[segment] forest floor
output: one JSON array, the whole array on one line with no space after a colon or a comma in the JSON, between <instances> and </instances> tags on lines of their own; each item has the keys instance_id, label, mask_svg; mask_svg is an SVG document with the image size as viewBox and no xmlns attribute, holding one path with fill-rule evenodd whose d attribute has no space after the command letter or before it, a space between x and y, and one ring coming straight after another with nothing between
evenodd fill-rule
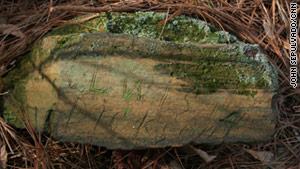
<instances>
[{"instance_id":1,"label":"forest floor","mask_svg":"<svg viewBox=\"0 0 300 169\"><path fill-rule=\"evenodd\" d=\"M166 21L175 16L182 14L203 20L236 36L240 40L248 43L259 44L267 55L269 60L274 64L278 72L279 89L276 103L277 117L276 131L273 140L267 143L250 145L244 144L225 144L213 146L209 145L188 145L184 147L171 147L156 149L134 150L129 151L119 150L111 150L101 147L56 141L46 135L37 132L25 121L26 129L22 130L11 127L0 116L0 132L2 140L0 146L0 168L114 168L118 169L125 168L131 169L146 168L171 168L175 169L214 168L300 168L300 88L290 85L290 12L291 14L289 1L275 0L166 0L49 0L2 0L0 6L0 97L7 97L11 94L6 91L1 91L1 78L14 68L17 61L25 54L30 51L33 43L41 38L50 31L65 24L80 24L80 22L73 23L69 20L83 14L105 12L122 12L151 11L168 13ZM15 106L15 111L22 111L19 106ZM299 23L297 30L300 31ZM298 3L298 14L300 8ZM297 39L299 44L299 33Z\"/></svg>"}]
</instances>

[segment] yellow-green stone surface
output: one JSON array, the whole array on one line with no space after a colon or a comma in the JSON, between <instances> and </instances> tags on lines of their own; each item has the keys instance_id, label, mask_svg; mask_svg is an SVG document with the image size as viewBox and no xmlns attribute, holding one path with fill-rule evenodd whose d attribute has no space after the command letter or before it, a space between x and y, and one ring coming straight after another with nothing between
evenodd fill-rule
<instances>
[{"instance_id":1,"label":"yellow-green stone surface","mask_svg":"<svg viewBox=\"0 0 300 169\"><path fill-rule=\"evenodd\" d=\"M201 21L182 16L175 17L169 20L160 39L158 38L162 30L166 14L137 12L139 13L113 13L101 14L97 17L79 25L71 25L57 29L35 44L32 52L19 63L17 68L10 72L3 80L11 93L24 108L33 126L39 131L47 132L56 139L63 141L68 141L125 149L148 147L176 146L191 143L203 143L216 144L226 142L259 142L271 139L274 131L275 123L274 101L277 88L277 74L273 66L261 52L258 45L252 45L239 42L234 36L213 27ZM3 103L3 116L7 122L18 127L22 127L8 105Z\"/></svg>"}]
</instances>

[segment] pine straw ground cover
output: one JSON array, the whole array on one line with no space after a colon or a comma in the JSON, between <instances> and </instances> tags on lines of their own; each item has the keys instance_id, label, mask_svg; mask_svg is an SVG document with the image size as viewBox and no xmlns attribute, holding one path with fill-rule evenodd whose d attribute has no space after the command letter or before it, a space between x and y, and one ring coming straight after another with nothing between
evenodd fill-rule
<instances>
[{"instance_id":1,"label":"pine straw ground cover","mask_svg":"<svg viewBox=\"0 0 300 169\"><path fill-rule=\"evenodd\" d=\"M20 0L1 0L0 9L0 79L15 66L15 62L24 54L30 50L33 43L51 30L65 24L78 24L85 21L85 19L74 22L68 20L81 14L113 11L120 12L149 11L164 12L168 13L166 20L162 22L162 32L164 23L174 16L182 14L204 20L235 35L242 41L259 44L264 50L278 70L279 87L277 104L278 120L274 139L268 143L252 145L238 144L226 144L215 146L200 145L177 148L172 147L161 149L155 149L128 151L108 150L101 147L69 143L57 142L46 136L35 132L28 121L23 122L27 130L17 130L7 125L0 117L0 132L1 136L0 159L2 167L17 168L111 168L198 168L300 168L300 87L294 88L289 84L289 26L290 22L289 13L289 1L281 0L171 0L80 0L73 1L63 0L26 1ZM18 102L10 103L14 111L24 111ZM2 91L1 97L11 97L7 91ZM298 14L300 7L298 2ZM300 43L298 34L298 45Z\"/></svg>"}]
</instances>

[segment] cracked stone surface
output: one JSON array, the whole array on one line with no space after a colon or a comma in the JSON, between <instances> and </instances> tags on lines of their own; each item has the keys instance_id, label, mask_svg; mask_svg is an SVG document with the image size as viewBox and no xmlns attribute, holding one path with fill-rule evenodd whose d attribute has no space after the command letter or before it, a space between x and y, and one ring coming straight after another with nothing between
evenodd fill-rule
<instances>
[{"instance_id":1,"label":"cracked stone surface","mask_svg":"<svg viewBox=\"0 0 300 169\"><path fill-rule=\"evenodd\" d=\"M244 142L249 143L266 141L272 138L275 126L274 100L277 88L276 71L256 45L237 43L228 44L224 43L219 44L157 40L152 38L129 34L95 33L78 33L80 34L54 35L48 36L36 44L31 54L21 61L18 68L12 71L4 80L13 89L12 93L25 109L32 124L39 131L47 132L56 139L63 141L69 141L104 146L110 148L128 149L150 147L178 146L190 143L200 143L217 144L225 142ZM18 127L22 127L16 119L8 105L4 104L3 114L6 121Z\"/></svg>"}]
</instances>

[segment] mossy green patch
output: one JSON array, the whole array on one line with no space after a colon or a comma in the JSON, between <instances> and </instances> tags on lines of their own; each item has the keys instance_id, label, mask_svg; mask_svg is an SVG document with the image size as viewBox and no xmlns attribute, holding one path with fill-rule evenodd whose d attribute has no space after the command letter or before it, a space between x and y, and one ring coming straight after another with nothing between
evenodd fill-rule
<instances>
[{"instance_id":1,"label":"mossy green patch","mask_svg":"<svg viewBox=\"0 0 300 169\"><path fill-rule=\"evenodd\" d=\"M123 89L122 98L127 102L131 101L134 94L133 89L128 87L127 79L124 79L122 82Z\"/></svg>"},{"instance_id":2,"label":"mossy green patch","mask_svg":"<svg viewBox=\"0 0 300 169\"><path fill-rule=\"evenodd\" d=\"M20 117L24 122L23 114L19 108L20 105L24 106L24 95L22 95L18 94L19 97L15 99L18 101L18 105L14 104L14 99L8 99L9 104L5 103L3 107L3 116L5 120L5 122L9 124L9 125L13 125L18 128L22 128L26 127L24 126L23 125L18 117ZM15 90L18 91L20 92L20 90ZM25 108L27 107L22 107ZM13 93L15 93L14 91Z\"/></svg>"},{"instance_id":3,"label":"mossy green patch","mask_svg":"<svg viewBox=\"0 0 300 169\"><path fill-rule=\"evenodd\" d=\"M66 24L61 27L56 29L48 34L47 35L47 36L60 35L64 35L76 33L90 33L103 32L107 32L106 27L107 18L105 13L101 13L97 16L84 22L75 22L82 20L82 19L91 17L94 14L84 15L80 16L73 19L71 21L75 23L71 24Z\"/></svg>"},{"instance_id":4,"label":"mossy green patch","mask_svg":"<svg viewBox=\"0 0 300 169\"><path fill-rule=\"evenodd\" d=\"M124 110L124 116L129 115L131 112L131 108L129 107L125 107Z\"/></svg>"},{"instance_id":5,"label":"mossy green patch","mask_svg":"<svg viewBox=\"0 0 300 169\"><path fill-rule=\"evenodd\" d=\"M87 21L80 23L76 23L76 20L79 21L84 18L90 17L92 15L86 15L78 17L73 19L74 24L66 25L53 31L46 36L57 35L63 35L75 33L93 33L100 32L123 33L134 35L142 37L157 39L163 30L161 40L169 41L184 42L211 43L228 43L228 39L230 43L238 43L238 40L234 36L227 33L223 31L219 31L213 26L200 20L195 19L184 16L183 15L172 18L167 22L164 29L163 29L165 18L166 20L166 14L162 13L147 12L125 13L101 13L97 16Z\"/></svg>"},{"instance_id":6,"label":"mossy green patch","mask_svg":"<svg viewBox=\"0 0 300 169\"><path fill-rule=\"evenodd\" d=\"M257 92L256 90L238 90L237 89L236 94L250 96L254 96L258 93Z\"/></svg>"},{"instance_id":7,"label":"mossy green patch","mask_svg":"<svg viewBox=\"0 0 300 169\"><path fill-rule=\"evenodd\" d=\"M13 100L11 97L7 97L7 102L8 100L11 105L10 105L4 102L2 115L7 123L15 126L19 128L23 128L24 127L17 117L18 116L22 118L23 120L23 115L20 109L20 105L25 111L27 108L25 103L25 99L26 99L24 86L29 78L31 78L29 74L35 70L33 62L29 56L30 55L24 55L17 63L15 68L9 72L10 73L5 76L4 75L3 81L5 88L5 90L9 90L11 95L15 98ZM15 101L17 101L18 105L16 105ZM11 107L12 105L13 109Z\"/></svg>"},{"instance_id":8,"label":"mossy green patch","mask_svg":"<svg viewBox=\"0 0 300 169\"><path fill-rule=\"evenodd\" d=\"M141 81L139 80L138 79L135 83L136 93L137 97L136 95L136 100L139 101L142 99L143 95L141 85Z\"/></svg>"},{"instance_id":9,"label":"mossy green patch","mask_svg":"<svg viewBox=\"0 0 300 169\"><path fill-rule=\"evenodd\" d=\"M255 81L246 81L240 77L253 77L253 79L257 79L260 81L264 82L264 86L268 84L262 78L262 72L257 72L254 68L245 66L241 63L235 62L236 63L228 62L224 62L216 60L206 60L204 56L204 60L200 58L197 60L198 64L179 63L159 64L155 66L156 70L164 72L166 74L188 81L192 84L194 90L197 94L204 93L212 93L217 91L217 89L252 89L262 89L266 87L259 84ZM243 94L256 94L253 92L249 93L245 92ZM242 94L241 91L239 94Z\"/></svg>"},{"instance_id":10,"label":"mossy green patch","mask_svg":"<svg viewBox=\"0 0 300 169\"><path fill-rule=\"evenodd\" d=\"M101 94L108 94L108 89L96 88L91 88L90 91L93 92Z\"/></svg>"}]
</instances>

